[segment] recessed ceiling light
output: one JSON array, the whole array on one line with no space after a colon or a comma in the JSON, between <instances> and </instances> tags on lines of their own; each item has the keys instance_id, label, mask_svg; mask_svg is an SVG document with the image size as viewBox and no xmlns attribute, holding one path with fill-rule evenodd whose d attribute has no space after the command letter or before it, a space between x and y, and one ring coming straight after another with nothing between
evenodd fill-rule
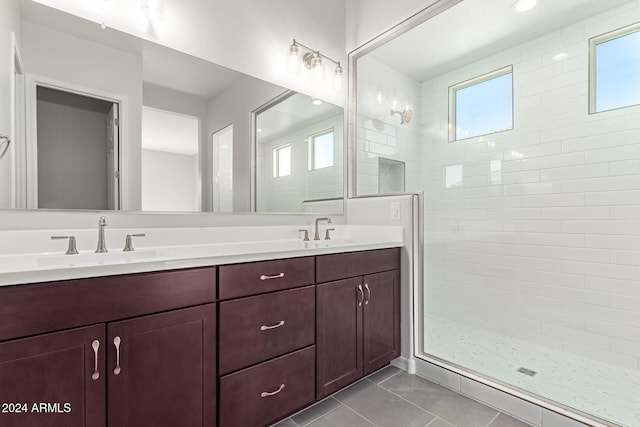
<instances>
[{"instance_id":1,"label":"recessed ceiling light","mask_svg":"<svg viewBox=\"0 0 640 427\"><path fill-rule=\"evenodd\" d=\"M534 7L536 6L537 0L518 0L513 6L514 9L518 12L524 12L530 10Z\"/></svg>"},{"instance_id":2,"label":"recessed ceiling light","mask_svg":"<svg viewBox=\"0 0 640 427\"><path fill-rule=\"evenodd\" d=\"M319 99L313 99L312 102L313 105L319 105L323 104L323 101Z\"/></svg>"}]
</instances>

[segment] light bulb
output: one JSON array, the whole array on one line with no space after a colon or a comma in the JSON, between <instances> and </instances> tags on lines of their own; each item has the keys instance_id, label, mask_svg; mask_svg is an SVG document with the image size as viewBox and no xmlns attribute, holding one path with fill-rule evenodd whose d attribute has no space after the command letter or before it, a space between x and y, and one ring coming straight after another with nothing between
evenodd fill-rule
<instances>
[{"instance_id":1,"label":"light bulb","mask_svg":"<svg viewBox=\"0 0 640 427\"><path fill-rule=\"evenodd\" d=\"M300 57L300 50L294 39L294 43L290 46L288 59L287 66L287 71L291 73L298 73L300 70L300 66L301 62Z\"/></svg>"},{"instance_id":2,"label":"light bulb","mask_svg":"<svg viewBox=\"0 0 640 427\"><path fill-rule=\"evenodd\" d=\"M321 56L317 52L312 60L311 67L311 81L314 83L322 83L324 80L324 62Z\"/></svg>"}]
</instances>

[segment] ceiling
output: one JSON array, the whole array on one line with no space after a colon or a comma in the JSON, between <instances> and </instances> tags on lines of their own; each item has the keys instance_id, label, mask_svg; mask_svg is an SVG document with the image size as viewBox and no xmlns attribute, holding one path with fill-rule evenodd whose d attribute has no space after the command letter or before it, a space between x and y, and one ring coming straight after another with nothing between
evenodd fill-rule
<instances>
[{"instance_id":1,"label":"ceiling","mask_svg":"<svg viewBox=\"0 0 640 427\"><path fill-rule=\"evenodd\" d=\"M377 48L371 53L374 57L420 82L442 74L463 65L480 59L561 28L622 4L629 3L629 0L538 0L537 6L526 12L516 12L513 7L515 0L464 0L446 11Z\"/></svg>"},{"instance_id":2,"label":"ceiling","mask_svg":"<svg viewBox=\"0 0 640 427\"><path fill-rule=\"evenodd\" d=\"M258 134L257 142L262 143L267 142L284 134L288 134L297 129L302 129L313 123L317 123L325 119L338 115L342 116L343 112L342 108L326 102L319 105L315 105L311 102L315 99L303 94L295 93L258 114L256 121L257 129L262 130Z\"/></svg>"},{"instance_id":3,"label":"ceiling","mask_svg":"<svg viewBox=\"0 0 640 427\"><path fill-rule=\"evenodd\" d=\"M39 3L49 2L56 7L62 7L65 2L45 0L38 2L30 0L21 0L21 10L23 20L81 38L142 56L143 64L143 81L209 99L214 97L243 74L218 65L125 33L108 27L104 30L97 22L98 8L110 3L103 0L85 0L81 3L87 8L95 6L94 16L83 18ZM130 6L139 2L127 0ZM72 0L66 3L73 4ZM71 10L68 5L66 10Z\"/></svg>"}]
</instances>

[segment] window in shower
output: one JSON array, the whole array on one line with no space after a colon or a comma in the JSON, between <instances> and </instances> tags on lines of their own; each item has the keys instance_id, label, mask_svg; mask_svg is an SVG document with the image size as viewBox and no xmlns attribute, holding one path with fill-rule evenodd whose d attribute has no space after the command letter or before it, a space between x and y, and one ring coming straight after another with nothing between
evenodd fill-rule
<instances>
[{"instance_id":1,"label":"window in shower","mask_svg":"<svg viewBox=\"0 0 640 427\"><path fill-rule=\"evenodd\" d=\"M277 178L291 175L291 144L287 144L273 149L273 177Z\"/></svg>"},{"instance_id":2,"label":"window in shower","mask_svg":"<svg viewBox=\"0 0 640 427\"><path fill-rule=\"evenodd\" d=\"M590 112L595 113L640 104L640 22L602 35L590 40Z\"/></svg>"},{"instance_id":3,"label":"window in shower","mask_svg":"<svg viewBox=\"0 0 640 427\"><path fill-rule=\"evenodd\" d=\"M449 115L450 119L449 134L449 141L454 141L512 129L513 125L513 94L512 65L494 71L457 84L449 88Z\"/></svg>"},{"instance_id":4,"label":"window in shower","mask_svg":"<svg viewBox=\"0 0 640 427\"><path fill-rule=\"evenodd\" d=\"M333 166L334 160L334 133L333 129L332 129L309 136L308 141L308 170L315 170Z\"/></svg>"}]
</instances>

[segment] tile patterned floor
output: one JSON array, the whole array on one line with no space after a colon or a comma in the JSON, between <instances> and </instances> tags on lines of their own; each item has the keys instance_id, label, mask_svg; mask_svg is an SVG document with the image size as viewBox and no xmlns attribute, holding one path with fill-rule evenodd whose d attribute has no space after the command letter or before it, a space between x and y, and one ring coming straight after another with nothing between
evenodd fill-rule
<instances>
[{"instance_id":1,"label":"tile patterned floor","mask_svg":"<svg viewBox=\"0 0 640 427\"><path fill-rule=\"evenodd\" d=\"M417 376L407 374L397 368L389 366L377 372L324 400L276 424L277 427L430 427L530 427L529 425L487 406Z\"/></svg>"}]
</instances>

